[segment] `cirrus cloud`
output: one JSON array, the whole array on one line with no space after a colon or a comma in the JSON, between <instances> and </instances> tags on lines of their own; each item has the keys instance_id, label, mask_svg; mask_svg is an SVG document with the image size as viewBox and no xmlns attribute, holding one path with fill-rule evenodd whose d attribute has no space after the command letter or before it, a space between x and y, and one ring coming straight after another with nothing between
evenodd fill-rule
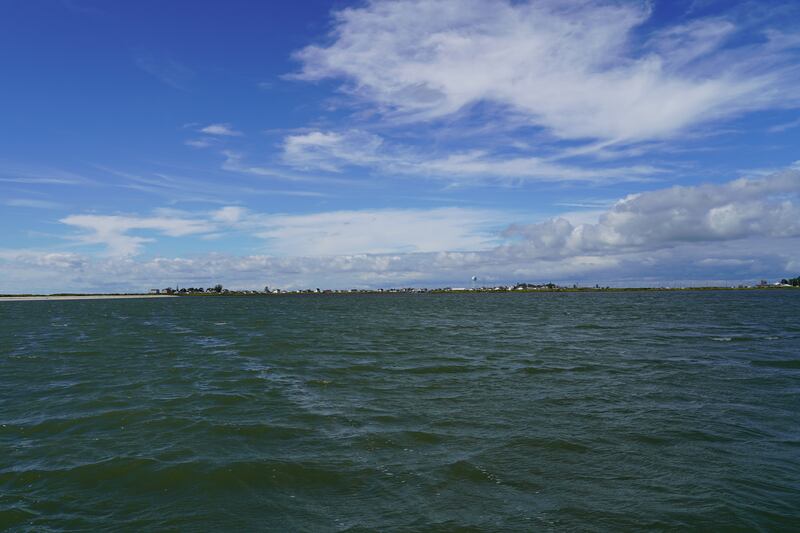
<instances>
[{"instance_id":1,"label":"cirrus cloud","mask_svg":"<svg viewBox=\"0 0 800 533\"><path fill-rule=\"evenodd\" d=\"M461 183L540 181L545 182L563 181L609 183L647 180L664 171L651 165L634 165L613 167L597 165L591 167L565 164L544 157L499 155L487 150L475 149L452 152L441 155L417 148L393 145L378 135L359 130L315 131L287 136L284 140L283 162L300 170L316 170L339 173L354 167L367 168L379 173L440 179Z\"/></svg>"}]
</instances>

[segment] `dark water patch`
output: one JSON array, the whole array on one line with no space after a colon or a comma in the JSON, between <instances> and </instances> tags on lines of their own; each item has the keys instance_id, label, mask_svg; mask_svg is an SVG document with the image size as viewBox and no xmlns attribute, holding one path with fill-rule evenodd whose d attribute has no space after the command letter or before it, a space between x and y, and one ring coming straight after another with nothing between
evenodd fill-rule
<instances>
[{"instance_id":1,"label":"dark water patch","mask_svg":"<svg viewBox=\"0 0 800 533\"><path fill-rule=\"evenodd\" d=\"M572 373L593 372L601 369L600 367L595 365L579 365L575 366L565 366L561 367L547 366L527 366L520 369L521 372L528 375L560 373Z\"/></svg>"},{"instance_id":2,"label":"dark water patch","mask_svg":"<svg viewBox=\"0 0 800 533\"><path fill-rule=\"evenodd\" d=\"M579 330L587 330L591 331L596 330L611 330L620 329L624 326L620 325L603 324L591 323L582 323L569 327Z\"/></svg>"},{"instance_id":3,"label":"dark water patch","mask_svg":"<svg viewBox=\"0 0 800 533\"><path fill-rule=\"evenodd\" d=\"M645 434L634 434L627 437L632 440L646 445L659 446L673 445L676 443L675 439L667 436L650 433Z\"/></svg>"},{"instance_id":4,"label":"dark water patch","mask_svg":"<svg viewBox=\"0 0 800 533\"><path fill-rule=\"evenodd\" d=\"M315 431L309 428L259 423L214 423L204 420L196 420L190 424L191 430L211 438L235 436L257 439L270 440L288 440L307 437L314 435Z\"/></svg>"},{"instance_id":5,"label":"dark water patch","mask_svg":"<svg viewBox=\"0 0 800 533\"><path fill-rule=\"evenodd\" d=\"M0 529L5 530L20 526L38 515L34 512L20 507L14 506L0 509Z\"/></svg>"},{"instance_id":6,"label":"dark water patch","mask_svg":"<svg viewBox=\"0 0 800 533\"><path fill-rule=\"evenodd\" d=\"M479 369L474 367L465 365L426 365L424 366L417 366L399 369L400 371L412 374L424 375L433 374L443 374L466 373L472 372Z\"/></svg>"},{"instance_id":7,"label":"dark water patch","mask_svg":"<svg viewBox=\"0 0 800 533\"><path fill-rule=\"evenodd\" d=\"M519 448L528 449L532 451L537 450L577 453L586 453L592 450L591 446L572 440L568 440L561 438L529 437L514 437L508 441L507 446L511 448Z\"/></svg>"},{"instance_id":8,"label":"dark water patch","mask_svg":"<svg viewBox=\"0 0 800 533\"><path fill-rule=\"evenodd\" d=\"M791 360L779 360L775 361L769 360L752 360L751 365L759 367L765 367L770 368L783 369L800 370L800 360L793 359Z\"/></svg>"},{"instance_id":9,"label":"dark water patch","mask_svg":"<svg viewBox=\"0 0 800 533\"><path fill-rule=\"evenodd\" d=\"M123 410L104 410L92 413L78 414L69 417L49 418L42 419L38 417L29 422L11 422L5 425L4 430L15 431L22 435L34 437L40 435L50 435L54 433L65 434L75 431L81 431L87 428L110 427L123 427L132 423L148 419L153 413L139 409L125 409Z\"/></svg>"},{"instance_id":10,"label":"dark water patch","mask_svg":"<svg viewBox=\"0 0 800 533\"><path fill-rule=\"evenodd\" d=\"M447 442L447 436L443 434L425 431L413 430L415 431L401 431L389 430L387 431L372 431L368 433L356 435L352 440L354 446L368 450L386 449L405 450L422 446L430 446L439 445Z\"/></svg>"}]
</instances>

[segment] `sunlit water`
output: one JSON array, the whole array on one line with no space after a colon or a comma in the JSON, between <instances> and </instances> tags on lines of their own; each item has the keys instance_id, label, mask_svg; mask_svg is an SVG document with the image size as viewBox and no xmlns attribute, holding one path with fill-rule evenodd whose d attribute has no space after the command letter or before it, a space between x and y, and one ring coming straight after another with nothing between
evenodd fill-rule
<instances>
[{"instance_id":1,"label":"sunlit water","mask_svg":"<svg viewBox=\"0 0 800 533\"><path fill-rule=\"evenodd\" d=\"M0 526L21 530L265 530L330 531L571 530L612 531L641 529L770 530L800 528L800 291L740 292L376 295L0 303Z\"/></svg>"}]
</instances>

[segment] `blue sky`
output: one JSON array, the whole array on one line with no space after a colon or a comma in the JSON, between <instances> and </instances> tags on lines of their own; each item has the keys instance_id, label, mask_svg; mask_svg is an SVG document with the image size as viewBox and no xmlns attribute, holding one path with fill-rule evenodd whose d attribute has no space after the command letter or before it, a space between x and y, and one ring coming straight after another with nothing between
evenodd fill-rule
<instances>
[{"instance_id":1,"label":"blue sky","mask_svg":"<svg viewBox=\"0 0 800 533\"><path fill-rule=\"evenodd\" d=\"M619 285L735 282L800 275L800 32L800 7L792 2L530 0L429 0L353 2L10 0L0 6L0 266L0 292L138 290L175 284L289 288L465 285L474 274L485 284L531 281Z\"/></svg>"}]
</instances>

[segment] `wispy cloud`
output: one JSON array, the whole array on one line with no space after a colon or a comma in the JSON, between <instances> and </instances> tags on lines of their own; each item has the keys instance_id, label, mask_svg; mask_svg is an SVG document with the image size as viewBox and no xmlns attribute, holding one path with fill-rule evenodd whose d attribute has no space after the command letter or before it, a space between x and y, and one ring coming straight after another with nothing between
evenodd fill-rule
<instances>
[{"instance_id":1,"label":"wispy cloud","mask_svg":"<svg viewBox=\"0 0 800 533\"><path fill-rule=\"evenodd\" d=\"M78 242L85 245L102 245L106 247L109 255L118 256L128 256L138 254L145 243L154 241L150 238L131 234L132 231L142 230L155 232L162 235L173 237L179 237L210 232L214 230L214 226L206 221L195 219L171 216L158 216L144 217L113 215L70 215L60 220L61 223L80 229L81 233L73 237Z\"/></svg>"},{"instance_id":2,"label":"wispy cloud","mask_svg":"<svg viewBox=\"0 0 800 533\"><path fill-rule=\"evenodd\" d=\"M558 163L554 158L500 154L478 149L447 152L442 156L430 151L389 143L377 135L358 130L347 130L338 132L315 131L286 136L283 146L283 162L302 171L314 170L338 173L353 167L368 168L384 174L406 175L442 179L461 183L468 182L551 181L606 182L644 181L663 172L658 168L648 165L633 165L625 167L605 167L601 165L581 166Z\"/></svg>"},{"instance_id":3,"label":"wispy cloud","mask_svg":"<svg viewBox=\"0 0 800 533\"><path fill-rule=\"evenodd\" d=\"M59 221L78 229L81 233L68 237L83 245L103 245L110 256L132 256L143 252L145 244L153 242L156 235L175 237L218 235L222 232L238 232L264 240L266 250L278 256L301 256L429 252L445 250L481 250L497 244L498 229L511 222L508 213L462 208L408 209L381 209L350 211L334 211L297 215L254 212L240 206L226 206L217 210L191 214L179 211L161 210L150 216L98 215L94 214L70 215ZM141 231L150 232L149 236L140 235Z\"/></svg>"},{"instance_id":4,"label":"wispy cloud","mask_svg":"<svg viewBox=\"0 0 800 533\"><path fill-rule=\"evenodd\" d=\"M792 121L786 122L772 126L768 130L769 133L781 133L788 130L800 127L800 118Z\"/></svg>"},{"instance_id":5,"label":"wispy cloud","mask_svg":"<svg viewBox=\"0 0 800 533\"><path fill-rule=\"evenodd\" d=\"M209 135L226 136L231 136L235 137L244 135L239 131L235 130L230 124L222 123L214 123L216 124L211 124L204 127L199 130L201 132Z\"/></svg>"},{"instance_id":6,"label":"wispy cloud","mask_svg":"<svg viewBox=\"0 0 800 533\"><path fill-rule=\"evenodd\" d=\"M360 180L293 172L285 170L276 165L272 166L258 165L251 164L247 162L244 154L230 150L224 150L222 153L225 158L221 166L222 169L226 171L292 182L305 183L322 183L330 185L340 184L341 185L364 185Z\"/></svg>"},{"instance_id":7,"label":"wispy cloud","mask_svg":"<svg viewBox=\"0 0 800 533\"><path fill-rule=\"evenodd\" d=\"M184 141L185 145L195 148L207 148L213 146L213 142L208 139L192 139Z\"/></svg>"},{"instance_id":8,"label":"wispy cloud","mask_svg":"<svg viewBox=\"0 0 800 533\"><path fill-rule=\"evenodd\" d=\"M187 66L175 60L160 54L139 50L134 53L134 62L138 68L167 85L178 90L187 90L190 83L195 76L195 72Z\"/></svg>"},{"instance_id":9,"label":"wispy cloud","mask_svg":"<svg viewBox=\"0 0 800 533\"><path fill-rule=\"evenodd\" d=\"M291 215L287 214L255 214L242 211L223 211L219 214L236 218L228 223L245 227L257 237L267 240L269 252L283 256L301 256L430 252L446 250L484 250L497 243L497 229L510 221L510 213L464 208L438 208L433 209L372 209L353 211L331 211L319 213Z\"/></svg>"},{"instance_id":10,"label":"wispy cloud","mask_svg":"<svg viewBox=\"0 0 800 533\"><path fill-rule=\"evenodd\" d=\"M172 204L184 202L200 202L216 204L229 204L243 197L292 196L314 198L331 197L329 193L301 188L283 188L265 187L257 183L243 183L228 179L221 184L217 176L206 179L195 177L188 177L159 171L144 173L131 173L104 166L97 165L96 168L107 174L120 178L116 183L118 187L139 191L157 196Z\"/></svg>"},{"instance_id":11,"label":"wispy cloud","mask_svg":"<svg viewBox=\"0 0 800 533\"><path fill-rule=\"evenodd\" d=\"M25 184L60 185L87 185L93 183L91 179L76 173L59 169L39 166L22 165L4 162L0 162L0 182Z\"/></svg>"},{"instance_id":12,"label":"wispy cloud","mask_svg":"<svg viewBox=\"0 0 800 533\"><path fill-rule=\"evenodd\" d=\"M25 198L15 198L4 201L5 205L13 207L18 207L40 209L56 209L62 207L62 204L55 202L45 200Z\"/></svg>"}]
</instances>

